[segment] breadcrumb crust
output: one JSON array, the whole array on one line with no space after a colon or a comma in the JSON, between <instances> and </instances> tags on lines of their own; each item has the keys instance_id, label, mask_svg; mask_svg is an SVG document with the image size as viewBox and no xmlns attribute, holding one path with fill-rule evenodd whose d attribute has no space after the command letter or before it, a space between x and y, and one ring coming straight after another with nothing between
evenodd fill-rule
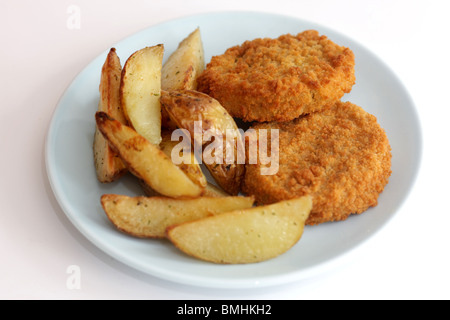
<instances>
[{"instance_id":1,"label":"breadcrumb crust","mask_svg":"<svg viewBox=\"0 0 450 320\"><path fill-rule=\"evenodd\" d=\"M350 91L355 82L354 67L355 63L353 52L348 48L337 45L325 36L314 30L308 30L294 36L290 34L283 35L276 39L264 38L247 41L240 45L229 48L224 54L213 57L198 80L198 90L207 94L218 100L229 112L233 116L248 122L255 121L290 121L304 114L321 110L326 106L340 100L344 94Z\"/></svg>"},{"instance_id":2,"label":"breadcrumb crust","mask_svg":"<svg viewBox=\"0 0 450 320\"><path fill-rule=\"evenodd\" d=\"M246 165L246 172L243 184L243 193L254 195L258 204L267 204L311 194L313 198L313 208L307 223L309 225L316 225L324 222L345 220L352 214L360 214L369 208L377 205L378 197L388 182L391 172L391 148L385 132L378 123L376 117L366 112L360 107L348 102L338 102L323 111L310 114L290 122L280 123L275 122L255 124L253 129L279 129L279 172L274 175L260 175L261 164Z\"/></svg>"}]
</instances>

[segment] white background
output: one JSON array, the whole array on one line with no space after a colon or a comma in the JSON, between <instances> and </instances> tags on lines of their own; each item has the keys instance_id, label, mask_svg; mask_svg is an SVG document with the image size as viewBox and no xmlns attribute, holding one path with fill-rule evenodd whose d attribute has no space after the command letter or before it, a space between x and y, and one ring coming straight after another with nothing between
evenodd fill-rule
<instances>
[{"instance_id":1,"label":"white background","mask_svg":"<svg viewBox=\"0 0 450 320\"><path fill-rule=\"evenodd\" d=\"M0 74L1 102L0 148L1 152L0 207L0 298L5 299L446 299L450 298L450 262L449 155L450 84L449 1L382 0L370 1L345 0L259 1L230 0L226 1L176 0L154 1L130 0L124 1L50 0L42 1L22 0L14 1L0 0L0 60L3 64ZM58 205L51 191L45 171L44 144L49 123L58 100L76 75L94 58L115 43L129 35L157 23L192 14L222 10L255 10L289 15L318 23L334 29L363 44L388 64L404 83L415 102L422 125L424 144L421 172L408 200L390 223L342 266L310 279L282 286L245 290L216 290L180 285L148 276L117 262L96 248L73 227ZM78 265L81 271L81 289L70 290L66 285L69 265ZM80 8L80 29L71 30L67 27L68 7L73 4Z\"/></svg>"}]
</instances>

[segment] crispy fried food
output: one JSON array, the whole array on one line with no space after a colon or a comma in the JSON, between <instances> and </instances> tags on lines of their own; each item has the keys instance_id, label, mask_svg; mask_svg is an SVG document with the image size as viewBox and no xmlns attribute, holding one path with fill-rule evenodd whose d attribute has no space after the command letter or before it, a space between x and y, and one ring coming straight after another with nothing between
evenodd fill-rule
<instances>
[{"instance_id":1,"label":"crispy fried food","mask_svg":"<svg viewBox=\"0 0 450 320\"><path fill-rule=\"evenodd\" d=\"M243 186L243 192L255 196L257 203L266 204L310 194L313 198L313 208L306 224L313 225L330 221L346 220L351 214L360 214L370 207L377 205L378 197L388 182L391 172L391 148L385 132L378 123L376 118L359 107L349 102L339 102L324 111L313 113L290 122L257 124L253 129L279 129L279 171L274 175L260 175L261 164L247 165Z\"/></svg>"},{"instance_id":2,"label":"crispy fried food","mask_svg":"<svg viewBox=\"0 0 450 320\"><path fill-rule=\"evenodd\" d=\"M337 45L326 37L313 30L307 30L295 36L288 34L275 39L266 38L247 41L240 45L230 48L222 55L214 56L198 80L198 91L206 93L219 101L229 112L233 116L248 122L253 121L290 121L304 114L320 110L325 106L340 100L344 94L349 92L355 82L354 67L354 53L348 48Z\"/></svg>"}]
</instances>

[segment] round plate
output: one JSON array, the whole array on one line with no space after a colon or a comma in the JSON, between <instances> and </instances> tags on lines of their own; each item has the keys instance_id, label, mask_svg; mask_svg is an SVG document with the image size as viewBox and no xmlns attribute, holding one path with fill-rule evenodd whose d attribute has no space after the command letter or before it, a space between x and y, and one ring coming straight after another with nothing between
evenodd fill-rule
<instances>
[{"instance_id":1,"label":"round plate","mask_svg":"<svg viewBox=\"0 0 450 320\"><path fill-rule=\"evenodd\" d=\"M114 45L123 64L132 53L144 47L164 43L167 57L191 31L200 26L207 62L214 55L222 54L228 47L259 37L275 37L288 33L296 34L307 29L315 29L337 43L353 50L356 60L356 84L351 93L342 98L360 106L377 117L380 124L386 130L392 149L392 175L389 183L379 198L379 205L360 215L351 217L346 221L307 227L301 240L288 252L274 259L262 263L243 265L218 265L201 261L184 255L165 240L136 239L117 231L106 217L100 204L101 195L107 193L141 195L142 191L135 178L129 175L111 184L102 184L97 181L93 161L93 140L95 125L94 115L97 109L99 97L98 87L101 69L110 48L96 58L76 77L59 101L49 128L46 146L46 162L49 181L60 206L76 228L96 246L114 258L130 266L153 276L180 283L207 287L244 288L282 284L310 277L331 266L374 235L391 219L408 195L418 172L421 155L421 132L414 105L403 85L394 74L380 59L356 42L330 29L294 18L264 13L242 12L224 12L192 16L156 25L135 34Z\"/></svg>"}]
</instances>

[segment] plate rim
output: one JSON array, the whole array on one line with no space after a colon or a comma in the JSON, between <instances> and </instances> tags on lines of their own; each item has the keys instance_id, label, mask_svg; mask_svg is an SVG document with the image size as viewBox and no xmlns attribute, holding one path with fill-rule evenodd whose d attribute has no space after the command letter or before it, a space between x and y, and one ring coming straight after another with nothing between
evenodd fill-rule
<instances>
[{"instance_id":1,"label":"plate rim","mask_svg":"<svg viewBox=\"0 0 450 320\"><path fill-rule=\"evenodd\" d=\"M395 82L402 87L403 93L408 100L417 131L417 157L415 165L414 175L411 179L411 184L388 219L386 219L378 229L343 253L319 264L297 271L274 275L267 278L257 280L253 279L226 279L221 281L217 279L199 282L199 276L191 275L183 275L151 270L152 272L145 268L132 262L128 257L120 256L101 243L97 242L80 224L72 215L67 205L59 191L56 174L51 156L51 143L54 137L57 115L61 110L61 103L75 80L102 56L108 49L93 57L88 64L77 73L63 91L52 113L45 140L44 148L45 156L45 166L48 180L54 196L65 215L77 230L93 245L122 264L151 276L171 282L200 287L238 289L273 286L284 284L288 282L299 281L322 273L347 260L349 256L359 250L385 228L388 223L393 219L408 200L413 190L421 170L423 158L423 134L420 119L416 105L408 89L393 68L372 51L358 41L328 26L290 15L260 11L213 11L187 15L170 19L148 26L126 36L114 43L113 47L132 37L137 37L148 30L158 26L195 18L234 14L247 15L261 15L280 18L288 18L313 27L331 31L357 45L385 68L394 78Z\"/></svg>"}]
</instances>

